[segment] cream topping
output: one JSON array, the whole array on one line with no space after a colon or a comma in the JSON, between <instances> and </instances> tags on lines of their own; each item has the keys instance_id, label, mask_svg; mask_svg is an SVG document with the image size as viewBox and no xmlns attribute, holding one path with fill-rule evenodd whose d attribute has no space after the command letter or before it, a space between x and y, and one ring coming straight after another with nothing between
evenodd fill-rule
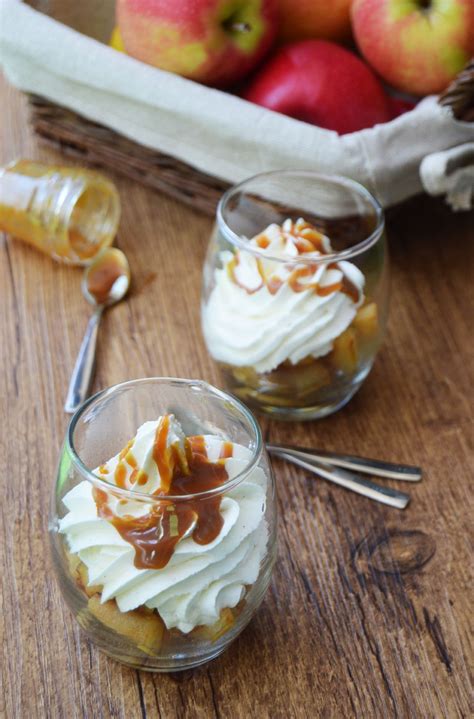
<instances>
[{"instance_id":1,"label":"cream topping","mask_svg":"<svg viewBox=\"0 0 474 719\"><path fill-rule=\"evenodd\" d=\"M136 550L121 534L112 522L100 515L93 485L88 481L81 482L65 495L63 500L68 512L60 522L59 531L65 535L70 552L77 555L88 568L88 585L103 585L101 602L114 598L121 612L125 612L143 605L156 609L169 629L176 627L186 634L198 625L215 623L222 608L234 608L244 595L247 587L256 581L266 549L268 531L264 516L267 478L261 468L256 466L244 480L223 494L219 508L223 524L217 536L206 544L196 542L193 536L197 518L175 546L170 559L164 567L157 569L136 567ZM153 457L153 447L162 418L155 422L147 422L139 428L131 447L134 459L121 481L127 488L135 481L132 477L134 470L144 470L149 478L139 488L140 492L156 495L163 483L159 468ZM251 454L246 447L232 444L232 456L227 456L229 443L212 434L202 438L208 460L214 462L221 461L230 480L247 467ZM112 490L108 493L107 506L115 516L137 518L145 516L150 512L150 503L139 498L125 500ZM95 472L113 484L116 470L127 454L123 452L111 459ZM184 434L173 417L169 433L170 446L184 447Z\"/></svg>"},{"instance_id":2,"label":"cream topping","mask_svg":"<svg viewBox=\"0 0 474 719\"><path fill-rule=\"evenodd\" d=\"M271 371L288 359L293 365L308 356L321 357L332 351L334 341L351 323L364 300L364 275L354 264L346 261L321 262L325 255L332 252L330 239L301 219L296 222L287 219L282 226L272 224L264 232L250 240L248 244L256 253L238 249L235 255L228 251L223 251L220 256L222 266L216 269L214 276L215 283L208 300L203 307L203 331L209 351L215 359L234 366L249 366L262 373Z\"/></svg>"}]
</instances>

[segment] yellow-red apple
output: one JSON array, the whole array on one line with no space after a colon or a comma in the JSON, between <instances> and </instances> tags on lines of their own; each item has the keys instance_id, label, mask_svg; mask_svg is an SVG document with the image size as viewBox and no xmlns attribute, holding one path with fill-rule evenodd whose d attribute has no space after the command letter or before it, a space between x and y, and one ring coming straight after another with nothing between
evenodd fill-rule
<instances>
[{"instance_id":1,"label":"yellow-red apple","mask_svg":"<svg viewBox=\"0 0 474 719\"><path fill-rule=\"evenodd\" d=\"M258 62L269 48L276 33L277 22L276 0L178 0L117 0L117 22L126 52L139 60L168 71L214 86L226 86L244 77Z\"/></svg>"},{"instance_id":2,"label":"yellow-red apple","mask_svg":"<svg viewBox=\"0 0 474 719\"><path fill-rule=\"evenodd\" d=\"M323 39L341 41L348 39L351 33L350 8L352 0L302 0L278 0L279 12L279 36L283 41L307 39Z\"/></svg>"},{"instance_id":3,"label":"yellow-red apple","mask_svg":"<svg viewBox=\"0 0 474 719\"><path fill-rule=\"evenodd\" d=\"M352 7L353 31L360 50L372 67L389 83L400 90L418 95L441 92L464 66L474 51L474 0L354 0Z\"/></svg>"}]
</instances>

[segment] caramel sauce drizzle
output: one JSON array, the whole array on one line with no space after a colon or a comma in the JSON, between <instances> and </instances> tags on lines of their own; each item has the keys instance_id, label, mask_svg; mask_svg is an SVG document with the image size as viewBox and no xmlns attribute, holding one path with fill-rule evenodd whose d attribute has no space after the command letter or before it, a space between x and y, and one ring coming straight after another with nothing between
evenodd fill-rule
<instances>
[{"instance_id":1,"label":"caramel sauce drizzle","mask_svg":"<svg viewBox=\"0 0 474 719\"><path fill-rule=\"evenodd\" d=\"M341 291L351 297L355 304L360 300L360 294L358 289L344 274L343 277Z\"/></svg>"},{"instance_id":2,"label":"caramel sauce drizzle","mask_svg":"<svg viewBox=\"0 0 474 719\"><path fill-rule=\"evenodd\" d=\"M270 240L263 234L264 235L260 235L256 240L256 243L259 248L263 249L267 249L270 243Z\"/></svg>"},{"instance_id":3,"label":"caramel sauce drizzle","mask_svg":"<svg viewBox=\"0 0 474 719\"><path fill-rule=\"evenodd\" d=\"M114 474L114 481L117 486L124 489L126 488L126 482L127 472L125 464L123 462L119 462L116 467Z\"/></svg>"},{"instance_id":4,"label":"caramel sauce drizzle","mask_svg":"<svg viewBox=\"0 0 474 719\"><path fill-rule=\"evenodd\" d=\"M123 538L133 546L135 551L134 565L141 569L160 569L166 566L173 554L175 546L193 527L191 536L196 543L206 545L218 537L224 522L220 509L221 497L217 496L203 499L195 498L175 502L167 499L167 495L180 496L193 495L222 486L228 478L224 461L233 455L233 443L223 442L219 458L215 463L208 460L204 436L189 437L186 441L186 456L183 457L176 446L167 447L170 419L166 415L157 428L153 450L153 457L159 469L162 485L150 512L140 517L125 515L120 517L114 514L108 503L109 495L102 489L94 488L93 493L99 516L112 524ZM139 484L144 484L147 480L146 473L135 468L130 476ZM124 460L129 456L130 446L122 450ZM124 463L119 461L119 465L126 471Z\"/></svg>"},{"instance_id":5,"label":"caramel sauce drizzle","mask_svg":"<svg viewBox=\"0 0 474 719\"><path fill-rule=\"evenodd\" d=\"M130 449L125 456L124 458L128 465L135 469L137 468L137 461Z\"/></svg>"},{"instance_id":6,"label":"caramel sauce drizzle","mask_svg":"<svg viewBox=\"0 0 474 719\"><path fill-rule=\"evenodd\" d=\"M239 265L240 259L240 254L241 253L237 252L227 265L227 272L229 276L230 280L243 289L249 294L253 294L259 290L263 287L265 283L265 279L263 273L261 263L259 259L256 260L257 269L261 278L261 281L259 285L251 289L250 289L239 281L236 275L235 269Z\"/></svg>"},{"instance_id":7,"label":"caramel sauce drizzle","mask_svg":"<svg viewBox=\"0 0 474 719\"><path fill-rule=\"evenodd\" d=\"M169 431L170 419L167 414L162 420L159 425L156 432L152 456L158 468L161 482L165 492L169 492L173 476L173 467L171 463L171 452L167 445L167 440Z\"/></svg>"},{"instance_id":8,"label":"caramel sauce drizzle","mask_svg":"<svg viewBox=\"0 0 474 719\"><path fill-rule=\"evenodd\" d=\"M135 440L131 439L127 444L121 451L119 454L119 460L114 472L114 481L117 486L124 489L127 488L127 470L124 461L127 456L131 456L131 449Z\"/></svg>"},{"instance_id":9,"label":"caramel sauce drizzle","mask_svg":"<svg viewBox=\"0 0 474 719\"><path fill-rule=\"evenodd\" d=\"M327 296L335 292L341 292L348 295L356 304L359 299L359 289L343 274L343 278L339 281L328 285L322 286L315 282L303 283L301 279L313 276L317 268L317 263L295 268L291 273L287 281L292 291L297 292L312 290L319 296ZM283 232L286 236L290 236L299 254L318 252L323 255L327 253L325 249L323 240L324 236L318 229L307 222L297 224L293 223L291 230ZM238 252L227 265L227 269L230 279L249 294L253 294L265 286L271 295L275 295L281 288L286 281L274 275L266 279L260 258L256 259L257 268L262 280L258 286L250 289L243 284L237 279L235 270L240 260ZM262 249L268 248L270 241L263 233L256 238L256 245ZM337 261L328 265L328 269L336 269L341 271Z\"/></svg>"},{"instance_id":10,"label":"caramel sauce drizzle","mask_svg":"<svg viewBox=\"0 0 474 719\"><path fill-rule=\"evenodd\" d=\"M119 454L119 460L123 460L127 455L133 446L134 444L134 439L131 439L121 451Z\"/></svg>"},{"instance_id":11,"label":"caramel sauce drizzle","mask_svg":"<svg viewBox=\"0 0 474 719\"><path fill-rule=\"evenodd\" d=\"M224 441L222 445L219 458L221 459L225 459L229 458L233 456L233 443L229 441Z\"/></svg>"},{"instance_id":12,"label":"caramel sauce drizzle","mask_svg":"<svg viewBox=\"0 0 474 719\"><path fill-rule=\"evenodd\" d=\"M313 252L317 251L323 254L326 254L323 243L323 234L309 223L304 223L304 225L300 225L296 227L295 223L289 233L294 239L294 243L300 253Z\"/></svg>"}]
</instances>

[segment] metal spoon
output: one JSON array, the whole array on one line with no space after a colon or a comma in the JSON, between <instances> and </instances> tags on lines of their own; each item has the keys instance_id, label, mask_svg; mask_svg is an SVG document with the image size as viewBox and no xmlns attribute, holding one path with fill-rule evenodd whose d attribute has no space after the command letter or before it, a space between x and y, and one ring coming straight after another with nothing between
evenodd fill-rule
<instances>
[{"instance_id":1,"label":"metal spoon","mask_svg":"<svg viewBox=\"0 0 474 719\"><path fill-rule=\"evenodd\" d=\"M408 494L392 488L387 487L383 487L355 473L334 465L326 464L310 459L305 460L297 456L281 452L276 453L270 450L270 454L274 454L278 457L303 468L321 477L363 496L398 509L405 509L409 502L410 498Z\"/></svg>"},{"instance_id":2,"label":"metal spoon","mask_svg":"<svg viewBox=\"0 0 474 719\"><path fill-rule=\"evenodd\" d=\"M286 454L304 460L315 461L321 464L326 464L377 476L377 477L394 479L402 481L417 482L421 480L422 474L421 468L416 466L394 463L351 455L339 454L318 449L300 447L288 445L278 445L266 444L267 451L276 455Z\"/></svg>"},{"instance_id":3,"label":"metal spoon","mask_svg":"<svg viewBox=\"0 0 474 719\"><path fill-rule=\"evenodd\" d=\"M74 413L89 395L95 367L95 356L98 330L103 311L123 299L129 289L130 281L130 270L127 258L123 252L116 248L107 248L101 252L93 262L86 268L81 285L83 296L94 307L94 311L88 323L71 378L64 408L67 413Z\"/></svg>"}]
</instances>

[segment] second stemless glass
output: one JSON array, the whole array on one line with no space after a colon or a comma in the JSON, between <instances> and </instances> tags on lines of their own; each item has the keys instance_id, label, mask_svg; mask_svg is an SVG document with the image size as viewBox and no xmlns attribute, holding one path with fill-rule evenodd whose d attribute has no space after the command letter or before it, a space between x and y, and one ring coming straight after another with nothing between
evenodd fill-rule
<instances>
[{"instance_id":1,"label":"second stemless glass","mask_svg":"<svg viewBox=\"0 0 474 719\"><path fill-rule=\"evenodd\" d=\"M326 416L346 404L358 389L370 371L384 334L388 307L388 269L383 212L379 204L363 186L347 178L321 175L307 171L280 171L258 175L230 189L219 202L216 225L209 246L203 275L202 323L204 336L209 352L219 365L227 388L252 408L280 419L312 419ZM350 277L355 275L364 286L356 304L350 307L345 322L340 317L329 327L327 298L323 297L318 309L309 300L312 291L299 284L297 301L288 303L288 288L271 282L274 277L317 276L322 267L341 269ZM323 254L305 251L296 257L269 254L266 235L260 244L251 241L273 224L280 227L288 220L294 225L300 218L329 239L331 248ZM237 264L247 271L249 285L243 286L235 278ZM315 351L315 336L319 332L322 339ZM321 325L329 328L329 338L322 332ZM345 301L334 292L333 302Z\"/></svg>"},{"instance_id":2,"label":"second stemless glass","mask_svg":"<svg viewBox=\"0 0 474 719\"><path fill-rule=\"evenodd\" d=\"M121 662L150 671L174 671L197 666L219 655L247 625L261 602L269 583L276 552L276 503L273 476L259 428L252 414L236 399L203 382L166 378L151 378L123 383L104 391L89 400L73 415L61 456L52 507L50 530L53 561L62 593L84 631L101 650ZM150 494L128 489L107 480L105 462L125 446L123 456L128 463L131 441L140 425L166 414L174 414L185 434L201 443L202 435L211 436L217 457L211 461L224 467L229 477L217 487L190 495ZM224 523L217 537L209 543L195 543L193 534L182 537L168 562L157 569L137 569L132 548L114 529L116 520L133 521L140 533L133 546L149 549L166 525L166 511L180 521L180 504L185 513L190 509L206 528L210 510L218 510ZM139 524L143 518L147 535ZM101 513L105 501L108 514Z\"/></svg>"}]
</instances>

